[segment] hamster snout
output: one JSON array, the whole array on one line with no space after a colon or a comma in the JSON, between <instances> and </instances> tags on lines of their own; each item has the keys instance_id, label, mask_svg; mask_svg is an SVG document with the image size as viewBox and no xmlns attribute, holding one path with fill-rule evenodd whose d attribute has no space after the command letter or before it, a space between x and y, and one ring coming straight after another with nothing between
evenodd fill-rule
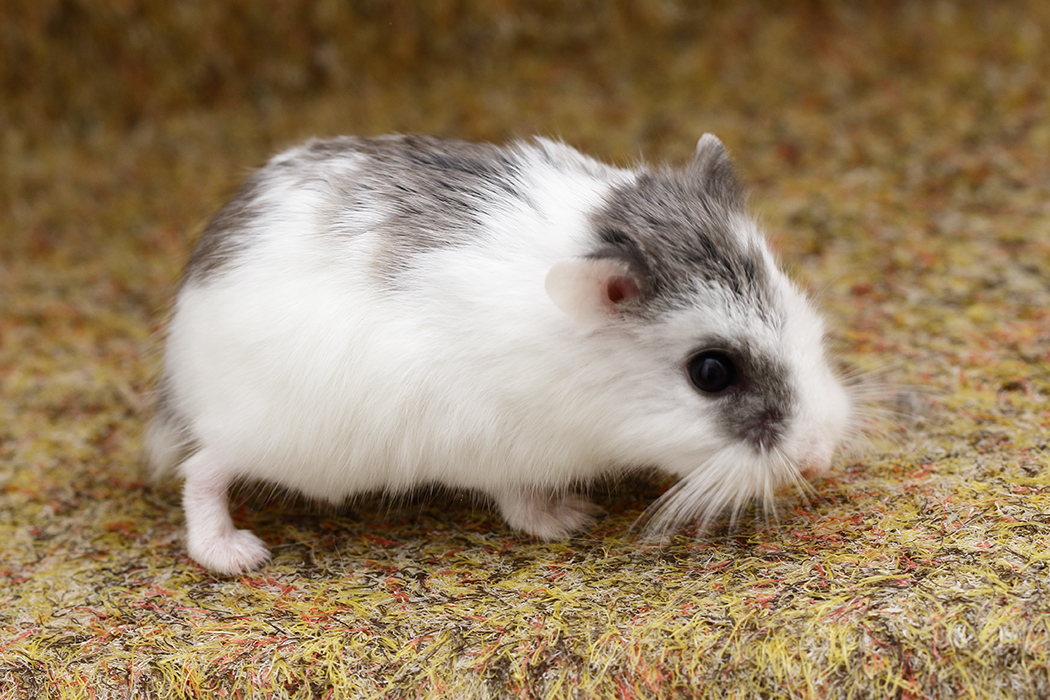
<instances>
[{"instance_id":1,"label":"hamster snout","mask_svg":"<svg viewBox=\"0 0 1050 700\"><path fill-rule=\"evenodd\" d=\"M434 483L488 494L511 527L540 537L558 539L588 527L596 508L573 489L611 470L655 465L682 480L654 505L649 529L668 530L758 497L768 502L775 487L827 467L848 430L849 399L824 358L822 322L802 293L783 275L745 206L743 193L721 141L706 134L685 166L618 168L598 162L561 143L536 138L501 146L419 136L315 140L279 154L258 170L208 224L185 269L168 327L156 413L147 438L153 473L177 469L183 479L189 555L211 571L234 573L259 566L270 556L267 546L251 532L236 529L227 509L227 489L235 480L259 480L335 503L367 491L399 492Z\"/></svg>"}]
</instances>

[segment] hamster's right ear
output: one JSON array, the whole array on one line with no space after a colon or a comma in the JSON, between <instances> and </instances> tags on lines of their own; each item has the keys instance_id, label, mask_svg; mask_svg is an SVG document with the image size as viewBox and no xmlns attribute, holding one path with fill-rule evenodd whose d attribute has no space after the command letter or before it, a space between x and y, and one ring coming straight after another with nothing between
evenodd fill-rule
<instances>
[{"instance_id":1,"label":"hamster's right ear","mask_svg":"<svg viewBox=\"0 0 1050 700\"><path fill-rule=\"evenodd\" d=\"M550 297L559 308L574 319L581 328L589 331L599 328L617 315L622 305L638 297L640 293L640 282L626 263L612 258L575 258L557 263L548 272L545 283L545 289Z\"/></svg>"},{"instance_id":2,"label":"hamster's right ear","mask_svg":"<svg viewBox=\"0 0 1050 700\"><path fill-rule=\"evenodd\" d=\"M689 169L694 173L706 192L733 208L738 208L743 204L744 194L733 168L732 162L723 143L713 134L705 133L698 141Z\"/></svg>"}]
</instances>

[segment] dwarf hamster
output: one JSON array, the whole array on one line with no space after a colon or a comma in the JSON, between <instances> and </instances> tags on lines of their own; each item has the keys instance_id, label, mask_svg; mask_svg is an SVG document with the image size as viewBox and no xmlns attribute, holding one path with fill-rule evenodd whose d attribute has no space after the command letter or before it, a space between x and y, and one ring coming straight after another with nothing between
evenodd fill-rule
<instances>
[{"instance_id":1,"label":"dwarf hamster","mask_svg":"<svg viewBox=\"0 0 1050 700\"><path fill-rule=\"evenodd\" d=\"M745 213L744 196L722 142L706 133L684 167L612 167L563 144L536 137L503 146L413 135L315 140L277 155L251 177L207 225L184 271L167 329L156 413L147 435L148 457L155 475L179 468L190 557L214 572L234 573L257 567L270 556L266 545L250 531L236 529L227 509L227 489L234 480L260 480L334 503L364 491L400 492L433 483L489 495L510 527L544 538L562 538L587 526L595 507L574 490L608 471L645 465L681 478L655 505L647 527L661 533L756 498L768 500L776 487L825 468L850 428L851 399L826 359L821 318L779 268L754 221Z\"/></svg>"}]
</instances>

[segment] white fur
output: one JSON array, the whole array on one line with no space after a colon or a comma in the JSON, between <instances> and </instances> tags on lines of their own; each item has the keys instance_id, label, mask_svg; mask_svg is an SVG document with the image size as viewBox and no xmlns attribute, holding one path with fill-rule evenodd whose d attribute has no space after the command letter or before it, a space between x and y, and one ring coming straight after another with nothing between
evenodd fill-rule
<instances>
[{"instance_id":1,"label":"white fur","mask_svg":"<svg viewBox=\"0 0 1050 700\"><path fill-rule=\"evenodd\" d=\"M697 289L697 306L679 313L654 332L588 309L582 326L546 294L544 285L552 269L585 253L588 216L615 184L632 180L633 172L605 167L560 144L542 141L526 148L528 163L523 173L532 205L509 204L486 220L486 235L473 244L436 249L407 269L392 292L373 274L371 264L383 244L373 229L378 213L365 211L343 224L359 235L329 236L332 190L298 187L290 176L274 176L263 196L271 210L256 226L254 242L244 261L201 283L186 281L176 301L166 340L165 371L174 412L185 419L189 436L160 421L149 432L151 460L160 472L177 459L188 436L198 450L182 463L190 555L210 569L230 574L260 565L269 555L259 538L234 528L226 509L226 488L234 478L260 479L330 502L367 490L401 491L432 482L490 493L511 525L546 538L558 538L586 526L594 507L566 491L612 468L653 465L683 477L682 486L665 498L664 525L758 496L795 477L801 465L824 467L842 435L849 412L848 400L823 360L820 320L766 254L789 318L782 332L768 328L747 308L737 308L716 289ZM685 378L682 365L700 337L711 334L733 337L743 334L787 363L802 394L801 421L779 456L767 457L718 437L717 418ZM765 246L751 221L741 220L737 232ZM350 174L359 163L347 157L329 165ZM273 159L276 164L295 155L294 149ZM553 167L541 154L545 151L560 163Z\"/></svg>"}]
</instances>

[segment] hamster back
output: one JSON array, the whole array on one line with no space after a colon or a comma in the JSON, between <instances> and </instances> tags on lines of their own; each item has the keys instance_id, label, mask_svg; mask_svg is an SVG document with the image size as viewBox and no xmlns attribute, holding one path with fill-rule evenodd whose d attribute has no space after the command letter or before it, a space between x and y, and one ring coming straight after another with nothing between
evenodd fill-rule
<instances>
[{"instance_id":1,"label":"hamster back","mask_svg":"<svg viewBox=\"0 0 1050 700\"><path fill-rule=\"evenodd\" d=\"M684 168L613 168L586 157L564 144L538 139L499 146L417 136L316 140L278 155L253 175L207 226L183 274L167 332L157 410L147 438L151 467L157 475L176 468L185 480L183 499L190 556L209 569L230 574L258 566L270 556L254 533L236 529L227 510L226 491L235 479L261 480L333 502L364 491L399 492L432 483L489 494L510 526L549 540L586 528L596 508L574 490L610 470L652 465L682 478L656 505L647 527L658 533L771 494L779 485L827 467L849 424L850 400L825 361L820 320L801 293L780 272L759 231L743 209L743 197L722 143L706 134Z\"/></svg>"}]
</instances>

